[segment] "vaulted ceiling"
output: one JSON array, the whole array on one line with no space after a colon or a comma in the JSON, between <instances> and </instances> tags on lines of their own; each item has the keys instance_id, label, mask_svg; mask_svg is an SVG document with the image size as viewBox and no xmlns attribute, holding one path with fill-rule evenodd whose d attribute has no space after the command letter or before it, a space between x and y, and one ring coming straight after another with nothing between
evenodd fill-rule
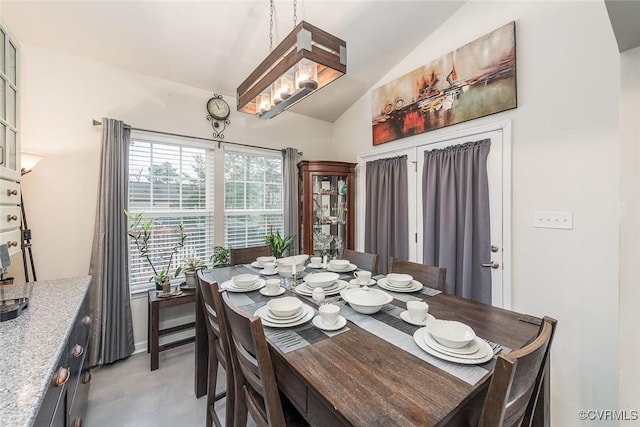
<instances>
[{"instance_id":1,"label":"vaulted ceiling","mask_svg":"<svg viewBox=\"0 0 640 427\"><path fill-rule=\"evenodd\" d=\"M236 88L269 52L269 0L139 1L3 1L0 5L1 19L19 41L64 52L218 93L234 95ZM292 111L326 121L333 122L396 64L432 33L465 2L463 1L397 0L297 0L297 19L309 22L347 41L347 74L294 107ZM293 1L275 1L274 46L293 29Z\"/></svg>"}]
</instances>

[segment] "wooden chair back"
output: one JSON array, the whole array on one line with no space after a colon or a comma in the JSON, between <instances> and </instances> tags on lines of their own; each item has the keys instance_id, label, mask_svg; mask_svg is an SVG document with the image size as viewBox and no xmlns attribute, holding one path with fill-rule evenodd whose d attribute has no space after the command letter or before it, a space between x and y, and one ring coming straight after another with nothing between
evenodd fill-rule
<instances>
[{"instance_id":1,"label":"wooden chair back","mask_svg":"<svg viewBox=\"0 0 640 427\"><path fill-rule=\"evenodd\" d=\"M222 423L217 414L214 406L216 401L226 396L225 426L229 427L233 426L235 402L235 391L228 332L224 312L224 308L217 282L207 280L200 271L197 276L202 297L203 311L208 334L209 354L207 406L207 427L213 425L221 427ZM226 392L216 393L218 370L218 362L226 370Z\"/></svg>"},{"instance_id":2,"label":"wooden chair back","mask_svg":"<svg viewBox=\"0 0 640 427\"><path fill-rule=\"evenodd\" d=\"M342 258L348 260L352 263L358 266L358 268L363 270L370 271L372 274L374 276L378 274L378 255L369 253L359 252L353 250L345 249L342 254Z\"/></svg>"},{"instance_id":3,"label":"wooden chair back","mask_svg":"<svg viewBox=\"0 0 640 427\"><path fill-rule=\"evenodd\" d=\"M520 426L523 421L528 404L534 393L537 379L543 366L543 362L547 354L555 327L556 321L550 318L545 317L541 326L541 331L534 341L522 348L507 354L499 354L496 363L480 418L478 427L487 427Z\"/></svg>"},{"instance_id":4,"label":"wooden chair back","mask_svg":"<svg viewBox=\"0 0 640 427\"><path fill-rule=\"evenodd\" d=\"M230 265L249 264L255 261L258 257L263 256L271 256L271 250L269 246L265 245L264 246L260 246L244 248L232 248L229 253Z\"/></svg>"},{"instance_id":5,"label":"wooden chair back","mask_svg":"<svg viewBox=\"0 0 640 427\"><path fill-rule=\"evenodd\" d=\"M391 257L389 265L389 273L402 273L409 274L425 286L443 291L445 286L446 276L446 268L433 266L412 262Z\"/></svg>"},{"instance_id":6,"label":"wooden chair back","mask_svg":"<svg viewBox=\"0 0 640 427\"><path fill-rule=\"evenodd\" d=\"M239 407L246 407L246 409L236 412L239 418L242 412L246 418L247 409L257 425L264 425L282 427L286 426L284 415L271 359L262 324L259 317L245 315L230 302L225 292L223 296L225 315L229 326L231 348L237 391L237 403ZM238 425L246 425L246 420L236 419Z\"/></svg>"}]
</instances>

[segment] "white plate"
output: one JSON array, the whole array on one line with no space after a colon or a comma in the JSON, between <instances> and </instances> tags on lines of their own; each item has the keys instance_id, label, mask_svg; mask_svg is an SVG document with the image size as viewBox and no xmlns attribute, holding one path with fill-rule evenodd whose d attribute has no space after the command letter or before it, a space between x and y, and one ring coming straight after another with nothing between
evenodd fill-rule
<instances>
[{"instance_id":1,"label":"white plate","mask_svg":"<svg viewBox=\"0 0 640 427\"><path fill-rule=\"evenodd\" d=\"M329 296L338 294L349 285L344 280L337 280L336 282L338 286L329 290L325 289L325 296ZM308 287L305 282L297 286L294 290L294 292L299 294L305 296L311 297L313 293L313 289Z\"/></svg>"},{"instance_id":2,"label":"white plate","mask_svg":"<svg viewBox=\"0 0 640 427\"><path fill-rule=\"evenodd\" d=\"M314 317L312 322L314 326L320 329L328 331L333 331L341 329L345 326L347 322L345 318L339 315L335 324L331 326L326 326L323 322L321 316L317 315L319 316Z\"/></svg>"},{"instance_id":3,"label":"white plate","mask_svg":"<svg viewBox=\"0 0 640 427\"><path fill-rule=\"evenodd\" d=\"M434 338L425 330L424 337L425 343L430 347L435 350L441 353L446 355L463 359L468 359L473 360L482 358L489 354L493 355L493 351L489 345L483 340L477 337L475 339L480 341L473 341L474 346L477 350L475 352L462 354L453 352L448 349L444 348L436 342Z\"/></svg>"},{"instance_id":4,"label":"white plate","mask_svg":"<svg viewBox=\"0 0 640 427\"><path fill-rule=\"evenodd\" d=\"M325 292L329 292L333 291L337 289L341 286L338 279L328 287L322 288ZM300 285L301 285L305 286L301 289L311 292L316 288L311 286L308 283L303 280Z\"/></svg>"},{"instance_id":5,"label":"white plate","mask_svg":"<svg viewBox=\"0 0 640 427\"><path fill-rule=\"evenodd\" d=\"M261 264L256 261L255 261L250 264L250 265L255 268L263 269L264 268Z\"/></svg>"},{"instance_id":6,"label":"white plate","mask_svg":"<svg viewBox=\"0 0 640 427\"><path fill-rule=\"evenodd\" d=\"M318 269L323 268L323 265L321 264L315 265L309 264L308 263L306 267L313 269Z\"/></svg>"},{"instance_id":7,"label":"white plate","mask_svg":"<svg viewBox=\"0 0 640 427\"><path fill-rule=\"evenodd\" d=\"M264 306L255 311L254 315L261 317L261 319L276 324L287 324L295 322L301 319L306 315L306 311L302 308L292 316L287 318L279 318L274 316L266 306Z\"/></svg>"},{"instance_id":8,"label":"white plate","mask_svg":"<svg viewBox=\"0 0 640 427\"><path fill-rule=\"evenodd\" d=\"M405 287L401 287L395 286L390 284L386 278L382 278L377 281L378 286L384 289L389 290L395 292L413 292L421 290L424 286L419 282L415 280L411 281L411 286Z\"/></svg>"},{"instance_id":9,"label":"white plate","mask_svg":"<svg viewBox=\"0 0 640 427\"><path fill-rule=\"evenodd\" d=\"M424 351L433 356L443 360L461 364L481 364L491 360L493 353L489 344L480 339L486 345L485 352L488 347L488 352L483 358L471 359L448 355L434 349L426 344L425 337L426 327L417 329L413 336L415 342Z\"/></svg>"},{"instance_id":10,"label":"white plate","mask_svg":"<svg viewBox=\"0 0 640 427\"><path fill-rule=\"evenodd\" d=\"M265 281L262 279L258 279L252 286L248 287L239 287L235 286L232 280L229 280L222 283L221 287L226 290L232 292L248 292L252 291L257 290L265 286Z\"/></svg>"},{"instance_id":11,"label":"white plate","mask_svg":"<svg viewBox=\"0 0 640 427\"><path fill-rule=\"evenodd\" d=\"M363 286L371 286L376 284L376 282L374 279L370 279L368 283L364 284L361 284L358 279L352 279L348 282L352 285Z\"/></svg>"},{"instance_id":12,"label":"white plate","mask_svg":"<svg viewBox=\"0 0 640 427\"><path fill-rule=\"evenodd\" d=\"M277 293L273 294L268 294L266 288L264 288L260 289L260 293L265 296L278 296L283 294L286 290L284 287L280 287Z\"/></svg>"},{"instance_id":13,"label":"white plate","mask_svg":"<svg viewBox=\"0 0 640 427\"><path fill-rule=\"evenodd\" d=\"M453 348L447 347L441 344L427 331L425 334L425 342L433 348L441 352L446 354L457 355L467 355L476 353L480 347L476 340L471 341L469 344L461 348Z\"/></svg>"},{"instance_id":14,"label":"white plate","mask_svg":"<svg viewBox=\"0 0 640 427\"><path fill-rule=\"evenodd\" d=\"M313 318L315 313L314 309L309 306L305 304L302 306L305 313L302 318L299 319L294 322L288 323L273 323L261 316L262 321L262 325L277 328L281 328L297 326L307 322ZM258 312L263 309L268 311L268 307L264 306L255 312L255 315L259 315Z\"/></svg>"},{"instance_id":15,"label":"white plate","mask_svg":"<svg viewBox=\"0 0 640 427\"><path fill-rule=\"evenodd\" d=\"M272 272L266 273L264 270L259 273L262 275L269 276L273 275L277 275L279 273L275 270Z\"/></svg>"},{"instance_id":16,"label":"white plate","mask_svg":"<svg viewBox=\"0 0 640 427\"><path fill-rule=\"evenodd\" d=\"M420 322L416 322L410 318L408 311L403 311L400 315L401 319L410 324L418 326L425 326L428 321L435 318L431 314L427 313L427 315L425 319L424 319Z\"/></svg>"},{"instance_id":17,"label":"white plate","mask_svg":"<svg viewBox=\"0 0 640 427\"><path fill-rule=\"evenodd\" d=\"M348 267L346 269L340 270L332 268L330 265L328 266L327 270L332 272L339 273L346 273L351 272L357 269L358 268L355 264L351 264L351 262Z\"/></svg>"}]
</instances>

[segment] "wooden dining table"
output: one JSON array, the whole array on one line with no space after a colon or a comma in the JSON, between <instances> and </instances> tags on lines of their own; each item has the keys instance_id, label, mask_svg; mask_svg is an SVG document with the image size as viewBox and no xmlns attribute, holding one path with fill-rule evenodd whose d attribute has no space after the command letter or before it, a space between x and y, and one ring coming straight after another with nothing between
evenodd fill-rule
<instances>
[{"instance_id":1,"label":"wooden dining table","mask_svg":"<svg viewBox=\"0 0 640 427\"><path fill-rule=\"evenodd\" d=\"M474 383L463 380L384 339L350 321L345 332L334 334L293 351L284 351L268 339L278 386L312 426L442 426L474 425L481 409L492 372L488 371ZM462 321L472 327L478 337L497 344L505 351L521 348L537 335L541 319L450 295L440 293L425 299L429 306L429 313L439 319ZM207 334L202 301L198 291L196 301L195 395L199 397L206 394L208 353ZM205 271L204 276L221 284L239 273L257 272L249 266L236 266ZM548 365L547 377L537 403L534 425L549 426L548 381ZM395 298L391 304L402 309L406 308L406 302ZM316 308L311 298L300 298L306 303ZM290 288L285 295L293 293Z\"/></svg>"}]
</instances>

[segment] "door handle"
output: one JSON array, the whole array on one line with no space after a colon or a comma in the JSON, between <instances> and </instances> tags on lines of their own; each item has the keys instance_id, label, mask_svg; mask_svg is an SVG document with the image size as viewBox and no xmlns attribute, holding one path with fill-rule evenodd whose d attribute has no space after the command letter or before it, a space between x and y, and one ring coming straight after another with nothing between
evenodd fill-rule
<instances>
[{"instance_id":1,"label":"door handle","mask_svg":"<svg viewBox=\"0 0 640 427\"><path fill-rule=\"evenodd\" d=\"M484 263L480 265L483 267L489 267L495 269L499 268L500 264L497 262L493 261L490 263Z\"/></svg>"}]
</instances>

